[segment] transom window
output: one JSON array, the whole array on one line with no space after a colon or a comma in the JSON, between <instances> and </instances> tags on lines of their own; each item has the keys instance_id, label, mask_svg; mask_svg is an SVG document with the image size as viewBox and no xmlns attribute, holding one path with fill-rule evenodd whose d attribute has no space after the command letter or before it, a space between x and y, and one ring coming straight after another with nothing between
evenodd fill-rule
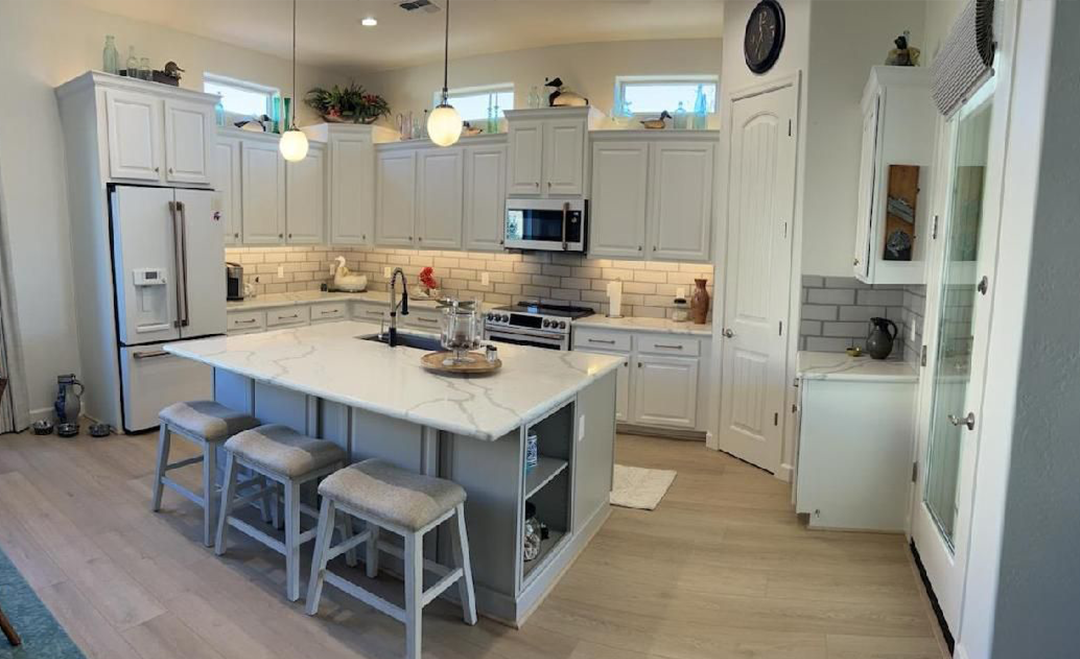
<instances>
[{"instance_id":1,"label":"transom window","mask_svg":"<svg viewBox=\"0 0 1080 659\"><path fill-rule=\"evenodd\" d=\"M221 97L223 106L226 112L235 115L244 116L271 115L273 98L280 93L278 89L250 82L218 75L206 72L204 76L204 92L210 94L216 94Z\"/></svg>"},{"instance_id":2,"label":"transom window","mask_svg":"<svg viewBox=\"0 0 1080 659\"><path fill-rule=\"evenodd\" d=\"M510 83L463 88L450 89L448 95L450 104L457 110L464 121L477 121L487 119L489 106L498 108L498 117L502 119L504 110L514 110L514 85ZM441 90L437 90L434 94L434 105L438 105L441 101Z\"/></svg>"},{"instance_id":3,"label":"transom window","mask_svg":"<svg viewBox=\"0 0 1080 659\"><path fill-rule=\"evenodd\" d=\"M670 76L620 76L616 78L616 103L627 102L631 113L638 114L658 114L665 110L672 113L678 108L680 101L688 114L694 112L698 88L704 93L707 113L716 112L716 96L718 85L718 77L706 75L674 75Z\"/></svg>"}]
</instances>

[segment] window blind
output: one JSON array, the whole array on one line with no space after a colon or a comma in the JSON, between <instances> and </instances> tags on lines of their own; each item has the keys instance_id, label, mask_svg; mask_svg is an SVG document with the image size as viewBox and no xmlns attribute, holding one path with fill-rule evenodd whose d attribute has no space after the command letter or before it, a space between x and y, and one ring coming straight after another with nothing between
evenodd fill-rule
<instances>
[{"instance_id":1,"label":"window blind","mask_svg":"<svg viewBox=\"0 0 1080 659\"><path fill-rule=\"evenodd\" d=\"M958 17L932 66L933 89L932 96L940 112L947 117L962 105L968 94L973 91L993 73L991 67L994 55L993 26L994 0L970 0Z\"/></svg>"}]
</instances>

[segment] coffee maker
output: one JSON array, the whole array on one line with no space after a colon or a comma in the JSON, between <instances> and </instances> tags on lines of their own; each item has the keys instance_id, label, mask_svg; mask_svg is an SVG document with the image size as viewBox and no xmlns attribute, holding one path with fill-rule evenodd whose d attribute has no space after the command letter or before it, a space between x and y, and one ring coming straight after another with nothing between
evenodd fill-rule
<instances>
[{"instance_id":1,"label":"coffee maker","mask_svg":"<svg viewBox=\"0 0 1080 659\"><path fill-rule=\"evenodd\" d=\"M227 300L232 301L244 300L244 286L243 267L239 264L226 261Z\"/></svg>"}]
</instances>

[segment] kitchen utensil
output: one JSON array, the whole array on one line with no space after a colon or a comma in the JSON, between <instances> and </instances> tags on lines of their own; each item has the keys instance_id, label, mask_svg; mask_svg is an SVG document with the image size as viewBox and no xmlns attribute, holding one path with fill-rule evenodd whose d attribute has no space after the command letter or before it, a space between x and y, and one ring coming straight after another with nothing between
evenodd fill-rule
<instances>
[{"instance_id":1,"label":"kitchen utensil","mask_svg":"<svg viewBox=\"0 0 1080 659\"><path fill-rule=\"evenodd\" d=\"M81 410L81 396L84 390L84 386L73 374L58 375L58 393L53 407L60 424L69 423L76 424Z\"/></svg>"},{"instance_id":2,"label":"kitchen utensil","mask_svg":"<svg viewBox=\"0 0 1080 659\"><path fill-rule=\"evenodd\" d=\"M469 361L469 351L479 348L483 332L482 319L473 301L449 300L441 306L443 311L441 338L443 347L453 352L447 366ZM486 357L483 364L487 364Z\"/></svg>"},{"instance_id":3,"label":"kitchen utensil","mask_svg":"<svg viewBox=\"0 0 1080 659\"><path fill-rule=\"evenodd\" d=\"M57 434L61 437L68 438L73 437L79 434L79 423L61 423L56 426Z\"/></svg>"},{"instance_id":4,"label":"kitchen utensil","mask_svg":"<svg viewBox=\"0 0 1080 659\"><path fill-rule=\"evenodd\" d=\"M897 325L889 319L880 317L871 317L870 322L870 331L868 335L866 345L867 351L872 358L882 360L887 358L891 352L898 332Z\"/></svg>"},{"instance_id":5,"label":"kitchen utensil","mask_svg":"<svg viewBox=\"0 0 1080 659\"><path fill-rule=\"evenodd\" d=\"M687 322L689 318L690 305L684 297L679 297L673 300L674 311L671 319L677 322Z\"/></svg>"},{"instance_id":6,"label":"kitchen utensil","mask_svg":"<svg viewBox=\"0 0 1080 659\"><path fill-rule=\"evenodd\" d=\"M108 424L102 423L94 423L89 426L88 431L91 437L100 438L108 436L111 434L111 428Z\"/></svg>"},{"instance_id":7,"label":"kitchen utensil","mask_svg":"<svg viewBox=\"0 0 1080 659\"><path fill-rule=\"evenodd\" d=\"M54 431L54 426L50 421L44 419L33 422L31 426L34 435L51 435Z\"/></svg>"},{"instance_id":8,"label":"kitchen utensil","mask_svg":"<svg viewBox=\"0 0 1080 659\"><path fill-rule=\"evenodd\" d=\"M497 348L493 345L487 345L485 352L485 356L486 360L490 363L494 363L499 361L498 353Z\"/></svg>"},{"instance_id":9,"label":"kitchen utensil","mask_svg":"<svg viewBox=\"0 0 1080 659\"><path fill-rule=\"evenodd\" d=\"M536 517L537 513L536 506L531 502L525 502L525 512L523 558L528 563L540 557L543 540L547 540L550 536L548 527Z\"/></svg>"},{"instance_id":10,"label":"kitchen utensil","mask_svg":"<svg viewBox=\"0 0 1080 659\"><path fill-rule=\"evenodd\" d=\"M622 318L621 310L622 298L622 281L612 281L607 284L607 291L609 310L607 315L611 318Z\"/></svg>"},{"instance_id":11,"label":"kitchen utensil","mask_svg":"<svg viewBox=\"0 0 1080 659\"><path fill-rule=\"evenodd\" d=\"M243 300L245 295L244 272L243 266L237 263L226 262L226 299L232 301Z\"/></svg>"}]
</instances>

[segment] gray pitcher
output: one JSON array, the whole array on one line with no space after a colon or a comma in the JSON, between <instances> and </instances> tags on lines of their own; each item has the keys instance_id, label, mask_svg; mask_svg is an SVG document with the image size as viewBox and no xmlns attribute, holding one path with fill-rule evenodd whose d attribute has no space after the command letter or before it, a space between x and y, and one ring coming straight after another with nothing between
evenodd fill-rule
<instances>
[{"instance_id":1,"label":"gray pitcher","mask_svg":"<svg viewBox=\"0 0 1080 659\"><path fill-rule=\"evenodd\" d=\"M891 352L898 332L897 325L889 319L880 317L871 317L870 322L870 331L868 335L866 345L867 351L872 358L882 360L887 358Z\"/></svg>"},{"instance_id":2,"label":"gray pitcher","mask_svg":"<svg viewBox=\"0 0 1080 659\"><path fill-rule=\"evenodd\" d=\"M59 423L77 423L81 410L81 396L84 390L83 384L73 374L58 375L58 394L54 404L54 408Z\"/></svg>"}]
</instances>

